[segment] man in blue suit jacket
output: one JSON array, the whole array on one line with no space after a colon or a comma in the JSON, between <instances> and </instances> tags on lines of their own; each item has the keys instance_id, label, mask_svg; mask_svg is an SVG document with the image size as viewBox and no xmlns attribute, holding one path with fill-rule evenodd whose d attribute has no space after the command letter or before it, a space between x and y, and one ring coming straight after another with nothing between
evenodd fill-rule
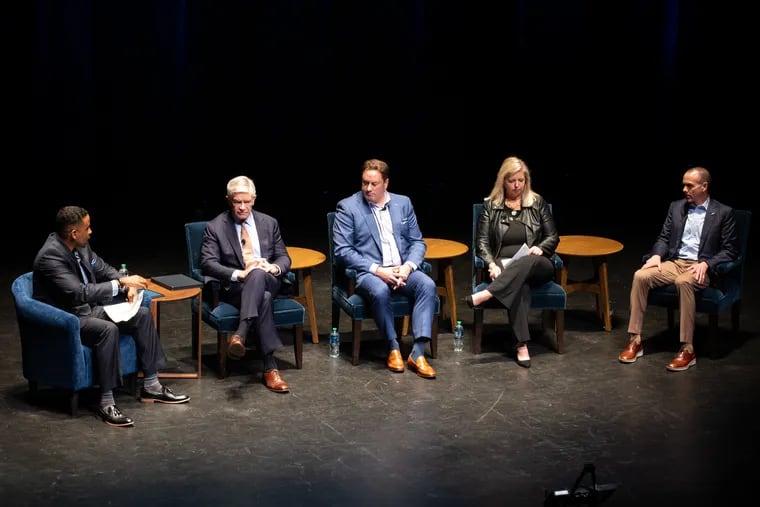
<instances>
[{"instance_id":1,"label":"man in blue suit jacket","mask_svg":"<svg viewBox=\"0 0 760 507\"><path fill-rule=\"evenodd\" d=\"M630 298L629 344L619 356L620 363L632 363L643 354L641 333L649 288L675 283L679 296L680 334L681 350L666 367L669 371L683 371L696 364L693 342L696 312L695 291L710 286L710 276L717 264L735 260L738 254L738 242L735 227L735 210L709 197L710 174L704 167L693 167L685 172L683 179L683 190L685 198L671 203L665 222L646 262L634 275Z\"/></svg>"},{"instance_id":2,"label":"man in blue suit jacket","mask_svg":"<svg viewBox=\"0 0 760 507\"><path fill-rule=\"evenodd\" d=\"M408 367L422 378L435 378L436 373L425 358L425 346L430 341L435 308L436 289L434 281L426 274L418 270L424 259L426 248L411 201L407 196L387 192L390 167L382 160L372 159L364 162L362 170L362 190L338 202L333 234L336 259L345 266L358 271L356 290L369 300L374 319L380 332L389 342L387 366L391 371L400 372L404 370L391 304L391 293L397 291L404 294L414 301L411 323L414 340L412 351L407 360Z\"/></svg>"},{"instance_id":3,"label":"man in blue suit jacket","mask_svg":"<svg viewBox=\"0 0 760 507\"><path fill-rule=\"evenodd\" d=\"M274 321L272 301L280 291L282 277L290 269L291 263L277 220L271 216L253 210L257 190L252 180L245 176L237 176L227 183L227 198L229 210L221 213L207 223L202 240L200 262L203 274L219 280L222 287L219 298L241 310L238 330L229 338L228 356L233 359L241 359L246 353L245 343L250 331L255 331L258 348L263 357L264 367L263 381L266 387L275 393L289 393L289 387L281 377L273 353L282 346Z\"/></svg>"}]
</instances>

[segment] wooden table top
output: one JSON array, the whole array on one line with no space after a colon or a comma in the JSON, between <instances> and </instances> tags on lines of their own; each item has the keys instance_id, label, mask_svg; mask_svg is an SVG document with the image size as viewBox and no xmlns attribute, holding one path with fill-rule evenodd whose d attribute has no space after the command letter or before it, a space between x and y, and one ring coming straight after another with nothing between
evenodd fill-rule
<instances>
[{"instance_id":1,"label":"wooden table top","mask_svg":"<svg viewBox=\"0 0 760 507\"><path fill-rule=\"evenodd\" d=\"M326 255L316 250L306 248L289 246L286 247L291 260L291 270L295 270L313 267L322 263L326 260Z\"/></svg>"},{"instance_id":2,"label":"wooden table top","mask_svg":"<svg viewBox=\"0 0 760 507\"><path fill-rule=\"evenodd\" d=\"M469 250L469 247L463 243L451 240L436 238L424 238L427 248L425 259L436 259L456 257L465 253Z\"/></svg>"},{"instance_id":3,"label":"wooden table top","mask_svg":"<svg viewBox=\"0 0 760 507\"><path fill-rule=\"evenodd\" d=\"M591 257L609 255L619 252L624 248L623 244L615 240L603 237L583 235L561 235L559 244L555 252L560 255L581 256L587 256Z\"/></svg>"}]
</instances>

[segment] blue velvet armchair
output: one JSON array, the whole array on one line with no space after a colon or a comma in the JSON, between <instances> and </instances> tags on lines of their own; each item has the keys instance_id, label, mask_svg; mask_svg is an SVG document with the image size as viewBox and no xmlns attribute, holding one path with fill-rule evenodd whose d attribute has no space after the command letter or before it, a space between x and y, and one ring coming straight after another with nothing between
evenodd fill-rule
<instances>
[{"instance_id":1,"label":"blue velvet armchair","mask_svg":"<svg viewBox=\"0 0 760 507\"><path fill-rule=\"evenodd\" d=\"M540 286L531 289L531 309L542 311L542 322L545 328L552 328L556 336L555 349L557 353L564 353L564 313L567 303L567 295L562 286L554 281L550 281ZM488 272L484 260L477 255L476 240L478 221L483 209L483 203L474 203L472 214L472 243L471 247L472 259L472 293L482 290L488 285ZM480 354L482 350L482 338L485 309L496 309L505 310L504 306L494 298L483 304L474 308L473 331L473 354ZM556 274L562 267L562 259L555 254L553 258ZM550 213L552 208L549 204Z\"/></svg>"},{"instance_id":2,"label":"blue velvet armchair","mask_svg":"<svg viewBox=\"0 0 760 507\"><path fill-rule=\"evenodd\" d=\"M12 292L21 342L23 375L28 382L30 392L35 393L41 385L66 391L70 394L69 402L70 414L77 415L80 392L97 385L93 363L93 353L89 347L82 345L79 334L80 326L78 317L74 315L40 301L33 299L32 273L28 272L16 278L12 284ZM139 367L135 342L131 335L123 334L120 337L120 358L121 372L129 391L136 395L136 380ZM150 306L150 297L146 295L141 303L145 306Z\"/></svg>"}]
</instances>

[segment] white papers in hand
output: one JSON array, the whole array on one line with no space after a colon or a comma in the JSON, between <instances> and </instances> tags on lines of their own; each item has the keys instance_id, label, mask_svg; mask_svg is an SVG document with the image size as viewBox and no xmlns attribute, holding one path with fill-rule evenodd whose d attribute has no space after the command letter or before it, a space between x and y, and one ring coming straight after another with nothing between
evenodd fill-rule
<instances>
[{"instance_id":1,"label":"white papers in hand","mask_svg":"<svg viewBox=\"0 0 760 507\"><path fill-rule=\"evenodd\" d=\"M520 258L529 254L529 248L526 243L523 243L519 250L510 258L502 259L502 265L505 269L512 261Z\"/></svg>"},{"instance_id":2,"label":"white papers in hand","mask_svg":"<svg viewBox=\"0 0 760 507\"><path fill-rule=\"evenodd\" d=\"M113 322L122 322L131 319L137 312L143 300L143 291L139 290L132 303L126 302L104 306L104 310Z\"/></svg>"}]
</instances>

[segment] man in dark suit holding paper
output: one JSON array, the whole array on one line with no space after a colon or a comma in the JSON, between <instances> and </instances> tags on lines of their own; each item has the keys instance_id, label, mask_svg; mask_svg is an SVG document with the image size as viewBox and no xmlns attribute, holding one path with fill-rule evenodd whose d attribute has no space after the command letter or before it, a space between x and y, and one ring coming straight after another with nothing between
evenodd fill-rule
<instances>
[{"instance_id":1,"label":"man in dark suit holding paper","mask_svg":"<svg viewBox=\"0 0 760 507\"><path fill-rule=\"evenodd\" d=\"M177 404L189 401L189 396L175 393L158 381L158 369L165 366L166 360L149 308L141 306L135 315L123 322L113 322L104 307L119 301L120 292L132 303L139 289L147 288L147 280L139 275L119 276L118 270L107 263L92 250L89 241L92 232L89 212L78 206L67 206L60 209L56 216L56 232L50 234L36 256L33 265L33 294L34 298L78 316L80 320L80 336L83 344L93 349L95 366L101 391L101 398L98 414L105 423L114 426L133 426L133 420L122 413L114 403L113 389L121 384L119 338L121 331L131 334L135 340L144 380L140 395L142 402Z\"/></svg>"},{"instance_id":2,"label":"man in dark suit holding paper","mask_svg":"<svg viewBox=\"0 0 760 507\"><path fill-rule=\"evenodd\" d=\"M280 232L278 221L271 216L253 210L256 194L254 182L246 176L238 176L228 181L226 197L230 208L207 223L202 240L200 264L204 276L212 277L221 283L220 299L240 309L240 323L236 332L230 337L228 345L228 356L233 359L241 359L245 354L245 343L250 331L254 331L264 363L263 382L272 392L287 393L290 389L280 375L273 352L283 346L274 323L272 300L279 294L282 278L290 269L291 261Z\"/></svg>"}]
</instances>

